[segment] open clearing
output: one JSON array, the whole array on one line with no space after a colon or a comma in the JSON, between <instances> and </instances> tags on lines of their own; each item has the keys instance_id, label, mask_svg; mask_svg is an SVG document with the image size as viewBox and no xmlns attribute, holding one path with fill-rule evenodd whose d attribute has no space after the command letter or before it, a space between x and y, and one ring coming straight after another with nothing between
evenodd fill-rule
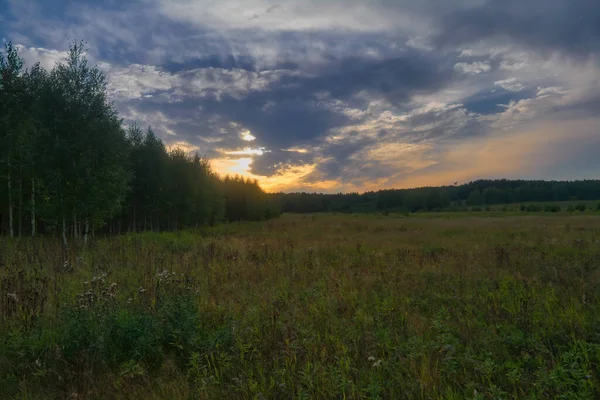
<instances>
[{"instance_id":1,"label":"open clearing","mask_svg":"<svg viewBox=\"0 0 600 400\"><path fill-rule=\"evenodd\" d=\"M600 397L600 216L489 216L479 213L466 217L400 217L336 215L288 215L266 222L222 225L197 232L133 234L94 241L86 250L73 245L67 263L56 239L0 241L0 339L0 398L147 398L238 398L242 399L343 398L425 399L552 398L589 399Z\"/></svg>"}]
</instances>

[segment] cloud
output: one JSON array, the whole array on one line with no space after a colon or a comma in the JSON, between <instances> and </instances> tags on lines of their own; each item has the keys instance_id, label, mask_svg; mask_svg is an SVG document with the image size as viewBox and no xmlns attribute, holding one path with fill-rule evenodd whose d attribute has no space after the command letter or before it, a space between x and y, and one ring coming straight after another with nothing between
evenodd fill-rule
<instances>
[{"instance_id":1,"label":"cloud","mask_svg":"<svg viewBox=\"0 0 600 400\"><path fill-rule=\"evenodd\" d=\"M473 43L483 40L511 40L535 50L547 52L558 51L578 57L586 57L592 54L598 55L600 48L600 26L597 22L600 18L600 3L593 0L490 0L468 7L461 7L443 16L440 30L435 43L447 45L459 45Z\"/></svg>"},{"instance_id":2,"label":"cloud","mask_svg":"<svg viewBox=\"0 0 600 400\"><path fill-rule=\"evenodd\" d=\"M462 62L454 65L455 69L464 73L469 73L478 74L483 72L487 72L491 70L491 66L489 64L482 62L477 62L470 64Z\"/></svg>"},{"instance_id":3,"label":"cloud","mask_svg":"<svg viewBox=\"0 0 600 400\"><path fill-rule=\"evenodd\" d=\"M24 60L26 67L30 67L39 61L41 67L45 68L47 70L51 70L57 63L62 62L66 59L67 53L66 51L62 51L42 48L28 47L21 45L16 45L20 55Z\"/></svg>"},{"instance_id":4,"label":"cloud","mask_svg":"<svg viewBox=\"0 0 600 400\"><path fill-rule=\"evenodd\" d=\"M521 83L514 77L512 77L507 79L501 80L494 82L494 85L498 86L508 91L513 92L518 92L523 90L527 87Z\"/></svg>"},{"instance_id":5,"label":"cloud","mask_svg":"<svg viewBox=\"0 0 600 400\"><path fill-rule=\"evenodd\" d=\"M168 145L209 155L218 171L256 177L270 190L360 190L444 183L484 176L533 177L553 174L574 178L588 176L598 169L592 155L599 145L592 135L600 103L599 5L593 0L432 0L427 2L412 0L230 0L137 0L124 2L8 0L0 4L0 35L18 43L28 65L39 59L47 69L64 57L70 40L87 39L90 59L107 73L110 94L126 123L134 122L151 126ZM561 175L560 163L571 163L565 172Z\"/></svg>"}]
</instances>

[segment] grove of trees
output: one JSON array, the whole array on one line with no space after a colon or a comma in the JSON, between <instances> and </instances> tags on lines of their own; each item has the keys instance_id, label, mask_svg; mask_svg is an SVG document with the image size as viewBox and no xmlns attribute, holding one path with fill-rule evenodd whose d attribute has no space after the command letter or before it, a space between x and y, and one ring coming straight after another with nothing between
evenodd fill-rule
<instances>
[{"instance_id":1,"label":"grove of trees","mask_svg":"<svg viewBox=\"0 0 600 400\"><path fill-rule=\"evenodd\" d=\"M399 189L383 190L361 194L355 193L344 194L292 193L288 194L280 193L272 195L280 205L282 212L310 213L319 212L375 212L396 211L409 212L441 210L466 207L533 202L585 201L600 199L600 180L566 181L487 180L478 180L462 185L453 185L438 187L427 187L411 189Z\"/></svg>"},{"instance_id":2,"label":"grove of trees","mask_svg":"<svg viewBox=\"0 0 600 400\"><path fill-rule=\"evenodd\" d=\"M169 150L149 127L145 132L136 124L125 129L115 107L107 96L107 80L99 68L88 65L84 44L73 43L66 59L48 72L38 64L26 69L16 47L7 42L0 54L0 233L12 236L34 236L38 234L60 234L66 244L70 237L85 240L95 232L115 233L145 230L173 230L240 219L258 220L279 215L272 199L262 191L257 182L238 177L221 178L212 171L209 160L198 155L191 156L179 149Z\"/></svg>"}]
</instances>

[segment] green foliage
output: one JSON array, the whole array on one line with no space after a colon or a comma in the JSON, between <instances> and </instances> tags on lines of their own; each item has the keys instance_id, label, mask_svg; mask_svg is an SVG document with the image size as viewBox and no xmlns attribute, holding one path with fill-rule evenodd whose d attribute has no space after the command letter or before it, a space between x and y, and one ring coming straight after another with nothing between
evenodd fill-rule
<instances>
[{"instance_id":1,"label":"green foliage","mask_svg":"<svg viewBox=\"0 0 600 400\"><path fill-rule=\"evenodd\" d=\"M530 212L538 212L542 211L542 206L538 204L528 204L523 207L521 207L521 211Z\"/></svg>"},{"instance_id":2,"label":"green foliage","mask_svg":"<svg viewBox=\"0 0 600 400\"><path fill-rule=\"evenodd\" d=\"M271 195L281 204L282 212L308 213L319 212L353 212L370 213L405 210L409 212L430 211L439 209L454 212L467 205L478 207L505 204L515 204L537 202L590 201L600 199L600 181L592 180L561 182L553 181L495 180L479 180L458 186L426 187L421 188L382 190L375 192L339 194L297 193Z\"/></svg>"},{"instance_id":3,"label":"green foliage","mask_svg":"<svg viewBox=\"0 0 600 400\"><path fill-rule=\"evenodd\" d=\"M248 179L238 176L231 177L226 175L221 184L222 190L225 201L225 216L228 221L249 220L257 221L280 216L278 208L274 202L269 200L268 196L262 191L257 181Z\"/></svg>"},{"instance_id":4,"label":"green foliage","mask_svg":"<svg viewBox=\"0 0 600 400\"><path fill-rule=\"evenodd\" d=\"M265 195L256 182L235 178L220 179L212 170L208 159L186 153L179 149L168 149L150 128L145 134L135 123L125 131L114 105L108 98L106 77L98 68L89 66L83 43L73 43L65 60L56 64L49 73L37 64L26 70L15 46L8 42L0 56L0 106L3 112L0 118L0 185L3 189L0 193L0 232L15 236L60 233L63 238L63 248L68 249L68 237L86 242L89 234L150 230L159 231L181 229L243 219L262 220L279 216L278 204Z\"/></svg>"},{"instance_id":5,"label":"green foliage","mask_svg":"<svg viewBox=\"0 0 600 400\"><path fill-rule=\"evenodd\" d=\"M553 205L548 205L544 206L544 211L547 212L559 212L561 211L561 207L559 205L551 204Z\"/></svg>"}]
</instances>

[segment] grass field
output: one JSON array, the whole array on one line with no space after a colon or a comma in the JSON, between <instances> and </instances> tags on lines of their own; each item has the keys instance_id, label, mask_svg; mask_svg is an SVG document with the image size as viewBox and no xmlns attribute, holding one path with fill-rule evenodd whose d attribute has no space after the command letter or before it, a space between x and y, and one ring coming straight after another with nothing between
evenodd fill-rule
<instances>
[{"instance_id":1,"label":"grass field","mask_svg":"<svg viewBox=\"0 0 600 400\"><path fill-rule=\"evenodd\" d=\"M154 234L144 233L98 240L85 249L74 246L66 263L58 241L51 239L0 241L0 398L35 399L223 399L360 399L591 399L600 397L600 215L565 216L561 215L516 216L478 213L448 217L441 215L414 216L286 215L268 222L224 225L196 232Z\"/></svg>"}]
</instances>

